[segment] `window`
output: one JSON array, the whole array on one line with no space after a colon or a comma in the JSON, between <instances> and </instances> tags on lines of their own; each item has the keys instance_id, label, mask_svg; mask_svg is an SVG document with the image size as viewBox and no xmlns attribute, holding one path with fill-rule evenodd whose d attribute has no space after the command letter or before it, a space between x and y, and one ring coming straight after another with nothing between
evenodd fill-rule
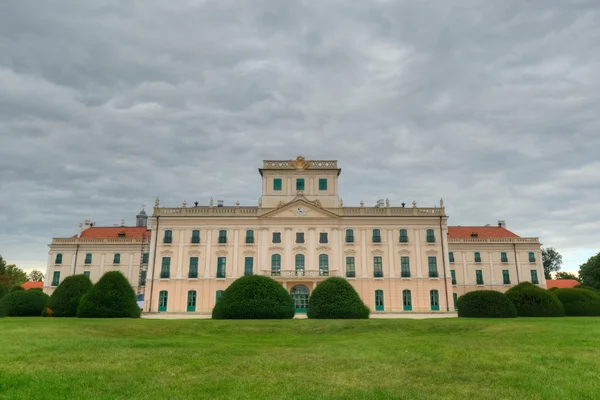
<instances>
[{"instance_id":1,"label":"window","mask_svg":"<svg viewBox=\"0 0 600 400\"><path fill-rule=\"evenodd\" d=\"M62 264L62 259L63 255L61 253L57 253L59 254L56 254L55 260L55 264Z\"/></svg>"},{"instance_id":2,"label":"window","mask_svg":"<svg viewBox=\"0 0 600 400\"><path fill-rule=\"evenodd\" d=\"M149 260L149 252L148 254L147 252L142 254L142 264L144 264L144 265L148 264Z\"/></svg>"},{"instance_id":3,"label":"window","mask_svg":"<svg viewBox=\"0 0 600 400\"><path fill-rule=\"evenodd\" d=\"M476 270L476 284L479 285L484 285L483 275L482 270Z\"/></svg>"},{"instance_id":4,"label":"window","mask_svg":"<svg viewBox=\"0 0 600 400\"><path fill-rule=\"evenodd\" d=\"M171 258L169 257L162 257L161 271L160 276L161 279L169 279L170 277L170 266Z\"/></svg>"},{"instance_id":5,"label":"window","mask_svg":"<svg viewBox=\"0 0 600 400\"><path fill-rule=\"evenodd\" d=\"M246 231L245 242L247 244L253 244L254 242L254 231L252 230L248 230Z\"/></svg>"},{"instance_id":6,"label":"window","mask_svg":"<svg viewBox=\"0 0 600 400\"><path fill-rule=\"evenodd\" d=\"M192 232L191 243L194 244L199 244L200 242L200 231L198 230L193 230Z\"/></svg>"},{"instance_id":7,"label":"window","mask_svg":"<svg viewBox=\"0 0 600 400\"><path fill-rule=\"evenodd\" d=\"M375 293L375 307L376 311L383 311L384 309L384 299L383 290L376 290Z\"/></svg>"},{"instance_id":8,"label":"window","mask_svg":"<svg viewBox=\"0 0 600 400\"><path fill-rule=\"evenodd\" d=\"M536 262L536 260L534 252L529 252L528 256L529 258L529 262L534 263L532 262Z\"/></svg>"},{"instance_id":9,"label":"window","mask_svg":"<svg viewBox=\"0 0 600 400\"><path fill-rule=\"evenodd\" d=\"M379 243L381 242L381 238L380 231L379 229L373 229L372 234L372 241L375 243Z\"/></svg>"},{"instance_id":10,"label":"window","mask_svg":"<svg viewBox=\"0 0 600 400\"><path fill-rule=\"evenodd\" d=\"M196 309L196 304L197 292L194 290L190 290L189 292L188 290L187 301L187 312L194 312Z\"/></svg>"},{"instance_id":11,"label":"window","mask_svg":"<svg viewBox=\"0 0 600 400\"><path fill-rule=\"evenodd\" d=\"M223 244L227 243L227 231L225 230L219 230L219 234L218 241L219 244Z\"/></svg>"},{"instance_id":12,"label":"window","mask_svg":"<svg viewBox=\"0 0 600 400\"><path fill-rule=\"evenodd\" d=\"M451 271L450 269L451 275L452 285L456 285L457 283L456 278L456 274L454 269L452 269Z\"/></svg>"},{"instance_id":13,"label":"window","mask_svg":"<svg viewBox=\"0 0 600 400\"><path fill-rule=\"evenodd\" d=\"M120 255L119 253L115 253L113 259L113 264L120 264Z\"/></svg>"},{"instance_id":14,"label":"window","mask_svg":"<svg viewBox=\"0 0 600 400\"><path fill-rule=\"evenodd\" d=\"M325 178L320 178L318 182L320 192L321 191L326 191L327 189L327 179Z\"/></svg>"},{"instance_id":15,"label":"window","mask_svg":"<svg viewBox=\"0 0 600 400\"><path fill-rule=\"evenodd\" d=\"M90 278L90 274L91 275L90 271L84 271L83 274L85 276L89 278Z\"/></svg>"},{"instance_id":16,"label":"window","mask_svg":"<svg viewBox=\"0 0 600 400\"><path fill-rule=\"evenodd\" d=\"M168 293L165 289L159 292L158 312L165 312L167 311L168 301Z\"/></svg>"},{"instance_id":17,"label":"window","mask_svg":"<svg viewBox=\"0 0 600 400\"><path fill-rule=\"evenodd\" d=\"M323 243L328 243L328 234L323 232L321 232L319 238L319 243L325 244Z\"/></svg>"},{"instance_id":18,"label":"window","mask_svg":"<svg viewBox=\"0 0 600 400\"><path fill-rule=\"evenodd\" d=\"M274 178L273 183L273 190L276 191L281 191L282 189L282 179L280 178Z\"/></svg>"},{"instance_id":19,"label":"window","mask_svg":"<svg viewBox=\"0 0 600 400\"><path fill-rule=\"evenodd\" d=\"M348 277L352 278L356 277L355 266L355 258L351 256L347 257L346 258L346 277Z\"/></svg>"},{"instance_id":20,"label":"window","mask_svg":"<svg viewBox=\"0 0 600 400\"><path fill-rule=\"evenodd\" d=\"M304 178L297 178L296 181L296 190L299 191L304 191L305 189L305 183Z\"/></svg>"},{"instance_id":21,"label":"window","mask_svg":"<svg viewBox=\"0 0 600 400\"><path fill-rule=\"evenodd\" d=\"M224 290L217 290L216 293L216 302L219 302L217 301L221 298L223 291Z\"/></svg>"},{"instance_id":22,"label":"window","mask_svg":"<svg viewBox=\"0 0 600 400\"><path fill-rule=\"evenodd\" d=\"M531 275L531 282L534 284L539 284L538 276L537 271L538 270L532 270L530 271Z\"/></svg>"},{"instance_id":23,"label":"window","mask_svg":"<svg viewBox=\"0 0 600 400\"><path fill-rule=\"evenodd\" d=\"M408 243L408 237L407 230L405 229L400 229L399 239L400 243Z\"/></svg>"},{"instance_id":24,"label":"window","mask_svg":"<svg viewBox=\"0 0 600 400\"><path fill-rule=\"evenodd\" d=\"M481 256L479 252L475 252L474 255L474 260L476 263L480 263L481 261Z\"/></svg>"},{"instance_id":25,"label":"window","mask_svg":"<svg viewBox=\"0 0 600 400\"><path fill-rule=\"evenodd\" d=\"M297 254L295 257L295 269L296 275L298 275L303 276L305 271L305 256L302 254Z\"/></svg>"},{"instance_id":26,"label":"window","mask_svg":"<svg viewBox=\"0 0 600 400\"><path fill-rule=\"evenodd\" d=\"M172 231L170 230L165 230L164 233L163 243L168 244L172 243Z\"/></svg>"},{"instance_id":27,"label":"window","mask_svg":"<svg viewBox=\"0 0 600 400\"><path fill-rule=\"evenodd\" d=\"M91 264L92 262L92 254L90 253L88 253L85 255L85 259L84 263L87 264Z\"/></svg>"},{"instance_id":28,"label":"window","mask_svg":"<svg viewBox=\"0 0 600 400\"><path fill-rule=\"evenodd\" d=\"M434 311L439 311L439 294L438 290L431 290L430 293L430 300L431 310Z\"/></svg>"},{"instance_id":29,"label":"window","mask_svg":"<svg viewBox=\"0 0 600 400\"><path fill-rule=\"evenodd\" d=\"M409 256L402 256L401 259L401 277L405 277L406 278L411 277Z\"/></svg>"},{"instance_id":30,"label":"window","mask_svg":"<svg viewBox=\"0 0 600 400\"><path fill-rule=\"evenodd\" d=\"M431 278L437 278L438 276L437 263L437 258L434 256L430 256L429 258L428 256L429 276Z\"/></svg>"},{"instance_id":31,"label":"window","mask_svg":"<svg viewBox=\"0 0 600 400\"><path fill-rule=\"evenodd\" d=\"M198 278L198 262L199 258L197 257L190 257L189 263L189 267L188 278Z\"/></svg>"},{"instance_id":32,"label":"window","mask_svg":"<svg viewBox=\"0 0 600 400\"><path fill-rule=\"evenodd\" d=\"M454 263L455 261L453 252L449 252L449 261L450 263Z\"/></svg>"},{"instance_id":33,"label":"window","mask_svg":"<svg viewBox=\"0 0 600 400\"><path fill-rule=\"evenodd\" d=\"M60 271L54 271L53 276L52 282L52 286L58 286L60 279Z\"/></svg>"},{"instance_id":34,"label":"window","mask_svg":"<svg viewBox=\"0 0 600 400\"><path fill-rule=\"evenodd\" d=\"M319 276L328 276L329 274L328 254L320 254L319 257Z\"/></svg>"},{"instance_id":35,"label":"window","mask_svg":"<svg viewBox=\"0 0 600 400\"><path fill-rule=\"evenodd\" d=\"M296 235L296 243L304 243L305 241L304 237L304 233L302 232L297 232Z\"/></svg>"},{"instance_id":36,"label":"window","mask_svg":"<svg viewBox=\"0 0 600 400\"><path fill-rule=\"evenodd\" d=\"M429 243L435 243L435 237L434 230L432 229L427 229L426 234L426 242Z\"/></svg>"},{"instance_id":37,"label":"window","mask_svg":"<svg viewBox=\"0 0 600 400\"><path fill-rule=\"evenodd\" d=\"M281 256L278 254L273 254L271 258L271 276L280 276L281 274Z\"/></svg>"},{"instance_id":38,"label":"window","mask_svg":"<svg viewBox=\"0 0 600 400\"><path fill-rule=\"evenodd\" d=\"M454 310L458 310L457 304L458 300L458 296L457 293L453 293L453 298Z\"/></svg>"},{"instance_id":39,"label":"window","mask_svg":"<svg viewBox=\"0 0 600 400\"><path fill-rule=\"evenodd\" d=\"M254 274L253 273L253 257L245 257L244 266L244 274L245 276Z\"/></svg>"},{"instance_id":40,"label":"window","mask_svg":"<svg viewBox=\"0 0 600 400\"><path fill-rule=\"evenodd\" d=\"M411 291L407 289L406 289L402 291L403 305L403 310L406 311L411 311L412 309L412 300Z\"/></svg>"},{"instance_id":41,"label":"window","mask_svg":"<svg viewBox=\"0 0 600 400\"><path fill-rule=\"evenodd\" d=\"M504 270L502 271L503 277L503 284L506 285L510 285L510 277L509 270Z\"/></svg>"},{"instance_id":42,"label":"window","mask_svg":"<svg viewBox=\"0 0 600 400\"><path fill-rule=\"evenodd\" d=\"M225 278L226 276L226 257L218 257L217 260L217 273L216 277L219 278Z\"/></svg>"},{"instance_id":43,"label":"window","mask_svg":"<svg viewBox=\"0 0 600 400\"><path fill-rule=\"evenodd\" d=\"M353 229L347 229L346 232L345 239L346 243L354 243L354 233Z\"/></svg>"},{"instance_id":44,"label":"window","mask_svg":"<svg viewBox=\"0 0 600 400\"><path fill-rule=\"evenodd\" d=\"M141 272L140 270L139 285L140 286L145 286L147 277L147 271L142 270ZM88 273L88 277L89 275L89 271L87 271Z\"/></svg>"},{"instance_id":45,"label":"window","mask_svg":"<svg viewBox=\"0 0 600 400\"><path fill-rule=\"evenodd\" d=\"M505 252L501 252L501 262L505 263L509 262L508 261L507 253Z\"/></svg>"},{"instance_id":46,"label":"window","mask_svg":"<svg viewBox=\"0 0 600 400\"><path fill-rule=\"evenodd\" d=\"M373 257L374 271L374 277L379 278L383 277L383 272L382 257L380 256L375 256Z\"/></svg>"},{"instance_id":47,"label":"window","mask_svg":"<svg viewBox=\"0 0 600 400\"><path fill-rule=\"evenodd\" d=\"M273 232L272 237L272 243L281 243L281 233L279 232Z\"/></svg>"}]
</instances>

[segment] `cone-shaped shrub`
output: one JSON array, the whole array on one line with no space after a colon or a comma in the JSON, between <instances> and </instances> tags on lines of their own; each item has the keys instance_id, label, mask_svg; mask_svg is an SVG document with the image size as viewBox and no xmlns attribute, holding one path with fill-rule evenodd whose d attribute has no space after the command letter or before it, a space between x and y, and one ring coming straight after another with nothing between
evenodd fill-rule
<instances>
[{"instance_id":1,"label":"cone-shaped shrub","mask_svg":"<svg viewBox=\"0 0 600 400\"><path fill-rule=\"evenodd\" d=\"M51 310L51 312L46 311L46 313L56 317L76 317L78 308L82 297L94 286L91 281L86 275L73 275L64 279L54 291L50 297L47 308Z\"/></svg>"},{"instance_id":2,"label":"cone-shaped shrub","mask_svg":"<svg viewBox=\"0 0 600 400\"><path fill-rule=\"evenodd\" d=\"M27 291L23 290L9 293L0 300L0 315L7 316L40 316L48 301L49 296L42 292L38 291Z\"/></svg>"},{"instance_id":3,"label":"cone-shaped shrub","mask_svg":"<svg viewBox=\"0 0 600 400\"><path fill-rule=\"evenodd\" d=\"M234 281L222 294L220 298L217 302L212 312L212 319L290 319L294 317L295 311L294 303L290 295L283 287L283 286L271 278L257 275L251 275L242 277Z\"/></svg>"},{"instance_id":4,"label":"cone-shaped shrub","mask_svg":"<svg viewBox=\"0 0 600 400\"><path fill-rule=\"evenodd\" d=\"M308 318L327 319L364 319L369 318L370 312L368 308L363 302L358 294L349 282L343 278L331 277L320 283L314 290L310 297L307 313Z\"/></svg>"},{"instance_id":5,"label":"cone-shaped shrub","mask_svg":"<svg viewBox=\"0 0 600 400\"><path fill-rule=\"evenodd\" d=\"M79 305L77 313L77 317L82 318L139 318L141 313L136 301L136 296L134 291L128 281L122 273L118 271L111 271L104 274L101 278L82 298Z\"/></svg>"},{"instance_id":6,"label":"cone-shaped shrub","mask_svg":"<svg viewBox=\"0 0 600 400\"><path fill-rule=\"evenodd\" d=\"M506 295L500 292L491 290L476 290L465 294L459 298L457 304L459 317L482 318L513 318L517 317L517 312L515 306Z\"/></svg>"},{"instance_id":7,"label":"cone-shaped shrub","mask_svg":"<svg viewBox=\"0 0 600 400\"><path fill-rule=\"evenodd\" d=\"M565 288L553 291L563 305L567 316L600 316L600 294L590 290L585 289Z\"/></svg>"},{"instance_id":8,"label":"cone-shaped shrub","mask_svg":"<svg viewBox=\"0 0 600 400\"><path fill-rule=\"evenodd\" d=\"M523 282L506 291L506 295L514 304L517 310L517 315L525 317L563 317L565 313L564 307L553 292L538 287L529 282Z\"/></svg>"}]
</instances>

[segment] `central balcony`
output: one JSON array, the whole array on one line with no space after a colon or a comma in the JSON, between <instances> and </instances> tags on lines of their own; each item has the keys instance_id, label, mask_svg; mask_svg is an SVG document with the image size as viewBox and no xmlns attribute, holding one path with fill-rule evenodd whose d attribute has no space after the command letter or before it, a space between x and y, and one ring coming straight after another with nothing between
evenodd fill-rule
<instances>
[{"instance_id":1,"label":"central balcony","mask_svg":"<svg viewBox=\"0 0 600 400\"><path fill-rule=\"evenodd\" d=\"M270 270L261 270L261 275L270 277L275 278L298 279L321 279L323 280L330 277L338 277L342 276L339 271L323 270L280 270L276 271Z\"/></svg>"}]
</instances>

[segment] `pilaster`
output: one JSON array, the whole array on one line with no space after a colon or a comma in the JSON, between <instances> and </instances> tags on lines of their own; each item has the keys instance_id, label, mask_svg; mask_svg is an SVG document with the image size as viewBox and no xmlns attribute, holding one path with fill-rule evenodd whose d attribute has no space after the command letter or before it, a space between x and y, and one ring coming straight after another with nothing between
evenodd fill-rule
<instances>
[{"instance_id":1,"label":"pilaster","mask_svg":"<svg viewBox=\"0 0 600 400\"><path fill-rule=\"evenodd\" d=\"M308 261L305 267L307 271L308 270L318 270L318 260L315 260L315 251L316 245L315 234L316 228L312 227L308 229L309 236L308 238L308 242L309 254Z\"/></svg>"},{"instance_id":2,"label":"pilaster","mask_svg":"<svg viewBox=\"0 0 600 400\"><path fill-rule=\"evenodd\" d=\"M389 274L389 278L394 278L395 274L395 268L394 249L393 234L393 230L391 229L387 229L388 237L388 250Z\"/></svg>"},{"instance_id":3,"label":"pilaster","mask_svg":"<svg viewBox=\"0 0 600 400\"><path fill-rule=\"evenodd\" d=\"M132 276L133 266L134 253L132 252L129 253L128 272L128 279L130 283L134 281ZM137 286L139 285L134 285Z\"/></svg>"},{"instance_id":4,"label":"pilaster","mask_svg":"<svg viewBox=\"0 0 600 400\"><path fill-rule=\"evenodd\" d=\"M336 228L334 228L332 234L333 249L332 250L332 259L331 266L331 270L335 270L337 271L341 270L340 267L340 262L338 249L339 249L338 239L339 237L339 230Z\"/></svg>"},{"instance_id":5,"label":"pilaster","mask_svg":"<svg viewBox=\"0 0 600 400\"><path fill-rule=\"evenodd\" d=\"M213 231L212 227L207 227L206 237L205 258L205 271L204 275L205 279L209 279L210 277L210 268L212 253L212 231Z\"/></svg>"},{"instance_id":6,"label":"pilaster","mask_svg":"<svg viewBox=\"0 0 600 400\"><path fill-rule=\"evenodd\" d=\"M239 277L240 275L239 250L239 229L234 229L234 238L233 259L233 269L232 276L234 279Z\"/></svg>"},{"instance_id":7,"label":"pilaster","mask_svg":"<svg viewBox=\"0 0 600 400\"><path fill-rule=\"evenodd\" d=\"M423 271L421 263L421 255L420 236L420 232L417 228L415 231L415 240L416 254L417 274L417 278L423 278Z\"/></svg>"},{"instance_id":8,"label":"pilaster","mask_svg":"<svg viewBox=\"0 0 600 400\"><path fill-rule=\"evenodd\" d=\"M284 257L285 261L283 261L282 269L289 270L294 268L293 257L291 247L292 249L292 228L286 227L285 230L285 244L284 242L285 253Z\"/></svg>"},{"instance_id":9,"label":"pilaster","mask_svg":"<svg viewBox=\"0 0 600 400\"><path fill-rule=\"evenodd\" d=\"M103 276L104 272L105 258L105 253L101 253L100 268L100 276Z\"/></svg>"},{"instance_id":10,"label":"pilaster","mask_svg":"<svg viewBox=\"0 0 600 400\"><path fill-rule=\"evenodd\" d=\"M466 257L466 252L462 251L464 252L461 252L461 256L463 264L463 274L464 284L467 285L469 284L468 273Z\"/></svg>"},{"instance_id":11,"label":"pilaster","mask_svg":"<svg viewBox=\"0 0 600 400\"><path fill-rule=\"evenodd\" d=\"M180 279L182 275L183 261L183 254L184 246L185 238L184 240L185 234L185 230L181 229L182 230L179 230L178 242L179 240L178 252L177 273L175 278Z\"/></svg>"},{"instance_id":12,"label":"pilaster","mask_svg":"<svg viewBox=\"0 0 600 400\"><path fill-rule=\"evenodd\" d=\"M491 280L491 284L492 286L496 285L496 280L493 261L493 254L492 252L488 252L489 263L490 267Z\"/></svg>"},{"instance_id":13,"label":"pilaster","mask_svg":"<svg viewBox=\"0 0 600 400\"><path fill-rule=\"evenodd\" d=\"M368 277L367 272L367 251L366 232L365 228L360 230L361 234L361 262L362 278L366 278Z\"/></svg>"}]
</instances>

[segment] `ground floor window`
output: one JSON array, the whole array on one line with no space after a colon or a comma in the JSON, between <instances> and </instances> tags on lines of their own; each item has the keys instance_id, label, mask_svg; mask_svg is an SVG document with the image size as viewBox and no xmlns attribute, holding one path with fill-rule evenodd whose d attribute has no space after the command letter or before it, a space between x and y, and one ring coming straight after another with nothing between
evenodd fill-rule
<instances>
[{"instance_id":1,"label":"ground floor window","mask_svg":"<svg viewBox=\"0 0 600 400\"><path fill-rule=\"evenodd\" d=\"M57 286L59 285L60 277L60 271L56 271L53 273L52 286Z\"/></svg>"},{"instance_id":2,"label":"ground floor window","mask_svg":"<svg viewBox=\"0 0 600 400\"><path fill-rule=\"evenodd\" d=\"M217 303L220 298L223 292L223 290L217 290L216 293L216 301Z\"/></svg>"},{"instance_id":3,"label":"ground floor window","mask_svg":"<svg viewBox=\"0 0 600 400\"><path fill-rule=\"evenodd\" d=\"M458 309L457 304L458 300L458 296L457 293L453 293L453 297L454 309L456 310Z\"/></svg>"},{"instance_id":4,"label":"ground floor window","mask_svg":"<svg viewBox=\"0 0 600 400\"><path fill-rule=\"evenodd\" d=\"M192 312L196 311L196 306L197 292L194 290L190 290L189 292L188 290L187 305L187 310L188 312Z\"/></svg>"},{"instance_id":5,"label":"ground floor window","mask_svg":"<svg viewBox=\"0 0 600 400\"><path fill-rule=\"evenodd\" d=\"M403 310L406 311L411 311L412 309L412 304L411 291L407 289L405 291L404 289L402 293L403 299Z\"/></svg>"},{"instance_id":6,"label":"ground floor window","mask_svg":"<svg viewBox=\"0 0 600 400\"><path fill-rule=\"evenodd\" d=\"M376 290L375 293L375 307L376 311L383 311L384 309L384 295L383 290Z\"/></svg>"},{"instance_id":7,"label":"ground floor window","mask_svg":"<svg viewBox=\"0 0 600 400\"><path fill-rule=\"evenodd\" d=\"M434 311L439 311L439 294L438 290L431 290L430 293L430 302L431 310Z\"/></svg>"},{"instance_id":8,"label":"ground floor window","mask_svg":"<svg viewBox=\"0 0 600 400\"><path fill-rule=\"evenodd\" d=\"M159 292L159 296L158 311L161 312L165 312L167 311L168 301L168 292L165 290L163 290Z\"/></svg>"}]
</instances>

